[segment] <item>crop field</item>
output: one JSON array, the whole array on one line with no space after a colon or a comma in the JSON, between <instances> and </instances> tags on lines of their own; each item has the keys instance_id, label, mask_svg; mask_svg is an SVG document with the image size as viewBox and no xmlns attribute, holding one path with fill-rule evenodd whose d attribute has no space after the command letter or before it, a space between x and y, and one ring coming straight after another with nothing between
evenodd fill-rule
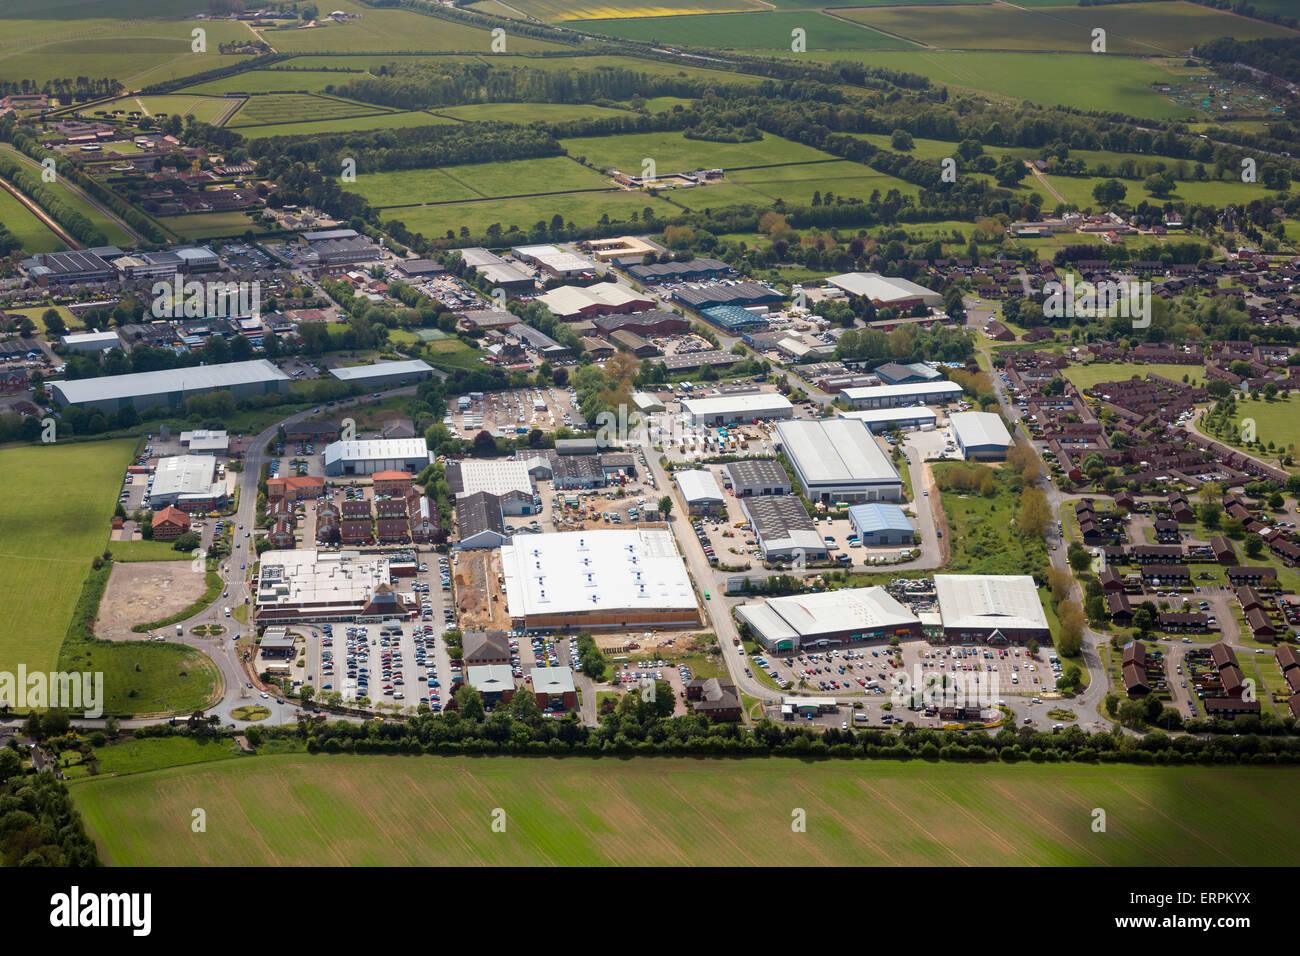
<instances>
[{"instance_id":1,"label":"crop field","mask_svg":"<svg viewBox=\"0 0 1300 956\"><path fill-rule=\"evenodd\" d=\"M340 23L326 22L314 27L295 27L259 30L261 37L279 52L296 53L328 52L347 53L383 52L428 52L445 51L491 53L492 37L489 30L476 28L447 19L403 10L366 6L347 0L339 0L330 7L354 14L360 14L360 18ZM507 52L522 52L568 49L562 44L507 35Z\"/></svg>"},{"instance_id":2,"label":"crop field","mask_svg":"<svg viewBox=\"0 0 1300 956\"><path fill-rule=\"evenodd\" d=\"M385 108L325 96L320 94L294 93L272 93L251 96L227 124L233 128L271 124L282 124L344 118L388 112Z\"/></svg>"},{"instance_id":3,"label":"crop field","mask_svg":"<svg viewBox=\"0 0 1300 956\"><path fill-rule=\"evenodd\" d=\"M1013 6L971 6L946 8L941 17L925 7L894 7L837 11L837 16L941 49L986 49L1091 53L1092 32L1096 27L1106 30L1106 54L1180 55L1196 44L1226 35L1241 40L1294 35L1294 31L1178 0L1174 2L1121 4L1101 7L1021 9Z\"/></svg>"},{"instance_id":4,"label":"crop field","mask_svg":"<svg viewBox=\"0 0 1300 956\"><path fill-rule=\"evenodd\" d=\"M511 224L528 231L538 221L548 221L557 213L576 224L595 224L605 213L613 220L628 220L633 212L639 215L644 208L653 208L658 216L679 216L680 211L663 200L639 192L610 191L606 192L572 192L539 198L494 199L388 210L383 220L403 222L409 229L431 238L442 237L449 229L457 234L463 225L475 235L481 235L494 222L506 230Z\"/></svg>"},{"instance_id":5,"label":"crop field","mask_svg":"<svg viewBox=\"0 0 1300 956\"><path fill-rule=\"evenodd\" d=\"M486 103L437 108L433 110L436 114L470 122L501 122L522 124L539 123L556 123L626 116L628 111L586 104L548 103L504 103Z\"/></svg>"},{"instance_id":6,"label":"crop field","mask_svg":"<svg viewBox=\"0 0 1300 956\"><path fill-rule=\"evenodd\" d=\"M696 47L749 50L791 50L793 30L805 30L806 50L848 50L912 48L915 44L812 11L794 12L766 12L761 12L599 20L585 22L580 25L586 31L637 41Z\"/></svg>"},{"instance_id":7,"label":"crop field","mask_svg":"<svg viewBox=\"0 0 1300 956\"><path fill-rule=\"evenodd\" d=\"M249 71L187 87L184 92L198 94L221 95L227 93L274 93L287 91L313 93L323 91L326 86L340 86L360 75L331 70L281 69L266 69Z\"/></svg>"},{"instance_id":8,"label":"crop field","mask_svg":"<svg viewBox=\"0 0 1300 956\"><path fill-rule=\"evenodd\" d=\"M441 117L425 111L409 111L380 113L329 120L278 123L258 126L240 127L238 133L248 139L257 139L278 136L298 136L342 132L358 132L377 129L391 129L450 124L458 121L449 118Z\"/></svg>"},{"instance_id":9,"label":"crop field","mask_svg":"<svg viewBox=\"0 0 1300 956\"><path fill-rule=\"evenodd\" d=\"M569 191L610 189L610 180L566 157L545 157L533 159L455 166L436 169L403 170L368 173L358 170L357 182L343 186L359 193L372 205L381 207L517 196L523 193L559 193Z\"/></svg>"},{"instance_id":10,"label":"crop field","mask_svg":"<svg viewBox=\"0 0 1300 956\"><path fill-rule=\"evenodd\" d=\"M1135 376L1141 378L1148 374L1159 375L1179 382L1185 374L1189 377L1189 384L1195 384L1204 382L1204 369L1197 366L1185 366L1169 364L1120 363L1093 363L1085 365L1071 365L1062 372L1079 390L1087 389L1101 382L1114 381L1127 381Z\"/></svg>"},{"instance_id":11,"label":"crop field","mask_svg":"<svg viewBox=\"0 0 1300 956\"><path fill-rule=\"evenodd\" d=\"M835 158L816 149L771 134L756 142L726 143L689 139L677 132L657 132L563 140L562 144L570 156L581 157L597 165L616 169L632 175L640 175L644 159L653 159L659 176L703 168L720 167L727 170L791 163L804 163Z\"/></svg>"},{"instance_id":12,"label":"crop field","mask_svg":"<svg viewBox=\"0 0 1300 956\"><path fill-rule=\"evenodd\" d=\"M815 192L847 198L869 199L872 193L878 190L882 197L893 188L905 195L916 195L919 187L855 162L837 161L833 162L768 167L728 172L726 184L673 190L666 195L691 209L721 208L742 202L769 205L778 199L794 204L809 204Z\"/></svg>"},{"instance_id":13,"label":"crop field","mask_svg":"<svg viewBox=\"0 0 1300 956\"><path fill-rule=\"evenodd\" d=\"M22 243L23 251L29 254L41 252L51 252L66 248L65 244L33 213L6 190L0 188L0 223Z\"/></svg>"},{"instance_id":14,"label":"crop field","mask_svg":"<svg viewBox=\"0 0 1300 956\"><path fill-rule=\"evenodd\" d=\"M151 772L77 780L69 788L105 861L115 866L478 865L840 865L1169 865L1287 865L1300 827L1293 815L1276 814L1300 781L1295 768L1150 768L1116 765L966 765L913 762L808 763L789 759L717 761L658 758L634 760L279 755L205 761ZM191 810L198 805L207 810L207 832L191 833ZM1107 810L1107 832L1092 833L1093 808ZM792 832L792 810L806 811L806 833ZM493 808L505 811L506 832L492 832ZM1232 827L1222 827L1222 806L1233 806Z\"/></svg>"},{"instance_id":15,"label":"crop field","mask_svg":"<svg viewBox=\"0 0 1300 956\"><path fill-rule=\"evenodd\" d=\"M763 4L748 0L663 0L641 4L613 5L607 2L590 4L570 3L565 0L495 0L496 6L508 8L516 12L511 15L517 18L521 16L548 22L632 17L639 18L656 18L680 15L763 10ZM471 8L479 9L481 5L476 4Z\"/></svg>"},{"instance_id":16,"label":"crop field","mask_svg":"<svg viewBox=\"0 0 1300 956\"><path fill-rule=\"evenodd\" d=\"M108 118L116 114L143 113L150 116L177 115L183 117L194 116L196 120L215 124L236 104L229 98L216 96L167 94L138 97L128 96L79 110L77 115L87 118Z\"/></svg>"},{"instance_id":17,"label":"crop field","mask_svg":"<svg viewBox=\"0 0 1300 956\"><path fill-rule=\"evenodd\" d=\"M93 558L103 551L118 490L135 445L131 439L99 442L6 447L0 450L0 524L0 642L0 669L11 670L22 662L32 669L49 670L55 666L78 596Z\"/></svg>"}]
</instances>

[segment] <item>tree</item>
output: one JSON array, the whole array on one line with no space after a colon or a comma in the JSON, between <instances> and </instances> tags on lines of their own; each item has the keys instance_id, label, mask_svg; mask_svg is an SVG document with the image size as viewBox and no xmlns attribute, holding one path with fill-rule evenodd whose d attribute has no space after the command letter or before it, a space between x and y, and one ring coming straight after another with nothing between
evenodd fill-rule
<instances>
[{"instance_id":1,"label":"tree","mask_svg":"<svg viewBox=\"0 0 1300 956\"><path fill-rule=\"evenodd\" d=\"M1025 648L1027 655L1032 658L1036 657L1039 651L1040 647L1039 643L1034 639L1030 638L1026 643Z\"/></svg>"},{"instance_id":2,"label":"tree","mask_svg":"<svg viewBox=\"0 0 1300 956\"><path fill-rule=\"evenodd\" d=\"M671 514L673 506L673 499L668 495L664 495L659 499L658 506L660 513L666 518Z\"/></svg>"},{"instance_id":3,"label":"tree","mask_svg":"<svg viewBox=\"0 0 1300 956\"><path fill-rule=\"evenodd\" d=\"M50 337L62 336L66 331L66 324L57 309L50 308L46 310L42 315L42 321Z\"/></svg>"},{"instance_id":4,"label":"tree","mask_svg":"<svg viewBox=\"0 0 1300 956\"><path fill-rule=\"evenodd\" d=\"M525 687L517 690L511 700L509 707L509 713L512 718L523 723L534 724L541 720L542 714L535 693L530 689Z\"/></svg>"},{"instance_id":5,"label":"tree","mask_svg":"<svg viewBox=\"0 0 1300 956\"><path fill-rule=\"evenodd\" d=\"M1092 191L1093 198L1103 205L1113 205L1123 201L1127 193L1127 187L1115 179L1109 179L1097 184Z\"/></svg>"},{"instance_id":6,"label":"tree","mask_svg":"<svg viewBox=\"0 0 1300 956\"><path fill-rule=\"evenodd\" d=\"M908 151L914 148L914 144L913 137L906 130L896 129L891 133L891 149L898 151Z\"/></svg>"},{"instance_id":7,"label":"tree","mask_svg":"<svg viewBox=\"0 0 1300 956\"><path fill-rule=\"evenodd\" d=\"M1260 535L1252 532L1246 535L1244 543L1244 547L1248 556L1253 558L1258 556L1263 552L1264 544Z\"/></svg>"},{"instance_id":8,"label":"tree","mask_svg":"<svg viewBox=\"0 0 1300 956\"><path fill-rule=\"evenodd\" d=\"M483 720L486 714L482 698L478 690L470 685L466 684L461 686L456 692L453 699L458 713L466 720L477 721Z\"/></svg>"},{"instance_id":9,"label":"tree","mask_svg":"<svg viewBox=\"0 0 1300 956\"><path fill-rule=\"evenodd\" d=\"M172 549L181 552L190 552L200 547L201 543L201 539L198 533L191 531L178 536L172 545Z\"/></svg>"},{"instance_id":10,"label":"tree","mask_svg":"<svg viewBox=\"0 0 1300 956\"><path fill-rule=\"evenodd\" d=\"M1073 577L1066 571L1054 565L1048 568L1048 586L1058 604L1068 598L1073 586Z\"/></svg>"},{"instance_id":11,"label":"tree","mask_svg":"<svg viewBox=\"0 0 1300 956\"><path fill-rule=\"evenodd\" d=\"M1085 622L1082 608L1077 602L1070 600L1059 603L1057 609L1060 622L1060 631L1057 643L1057 651L1063 657L1072 657L1079 654L1082 646L1083 631Z\"/></svg>"},{"instance_id":12,"label":"tree","mask_svg":"<svg viewBox=\"0 0 1300 956\"><path fill-rule=\"evenodd\" d=\"M1082 572L1087 570L1091 564L1091 556L1087 548L1078 542L1071 542L1067 550L1067 559L1070 566L1075 572Z\"/></svg>"},{"instance_id":13,"label":"tree","mask_svg":"<svg viewBox=\"0 0 1300 956\"><path fill-rule=\"evenodd\" d=\"M1139 729L1144 726L1147 715L1146 704L1141 700L1125 700L1118 705L1118 716L1122 725L1131 729Z\"/></svg>"}]
</instances>

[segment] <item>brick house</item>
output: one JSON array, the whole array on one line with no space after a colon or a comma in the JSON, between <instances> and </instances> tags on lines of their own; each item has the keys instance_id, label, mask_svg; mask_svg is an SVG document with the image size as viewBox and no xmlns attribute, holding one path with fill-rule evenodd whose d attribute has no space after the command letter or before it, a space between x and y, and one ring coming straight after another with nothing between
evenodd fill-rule
<instances>
[{"instance_id":1,"label":"brick house","mask_svg":"<svg viewBox=\"0 0 1300 956\"><path fill-rule=\"evenodd\" d=\"M191 520L188 514L174 507L168 506L153 514L151 522L153 538L157 540L174 540L189 531L191 526Z\"/></svg>"}]
</instances>

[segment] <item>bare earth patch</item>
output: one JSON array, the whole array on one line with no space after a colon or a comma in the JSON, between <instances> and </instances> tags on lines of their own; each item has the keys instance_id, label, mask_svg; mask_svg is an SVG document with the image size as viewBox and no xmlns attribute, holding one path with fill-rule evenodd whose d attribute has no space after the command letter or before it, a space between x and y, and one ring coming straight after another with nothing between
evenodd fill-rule
<instances>
[{"instance_id":1,"label":"bare earth patch","mask_svg":"<svg viewBox=\"0 0 1300 956\"><path fill-rule=\"evenodd\" d=\"M189 561L115 563L113 567L95 626L96 637L109 640L139 640L142 636L131 631L133 625L162 619L185 609L201 597L205 588L205 575L194 571Z\"/></svg>"}]
</instances>

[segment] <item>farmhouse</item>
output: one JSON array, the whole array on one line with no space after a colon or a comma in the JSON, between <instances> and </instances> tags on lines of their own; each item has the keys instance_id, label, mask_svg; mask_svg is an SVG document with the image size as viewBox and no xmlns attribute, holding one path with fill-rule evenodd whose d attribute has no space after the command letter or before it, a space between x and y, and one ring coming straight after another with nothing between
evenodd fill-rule
<instances>
[{"instance_id":1,"label":"farmhouse","mask_svg":"<svg viewBox=\"0 0 1300 956\"><path fill-rule=\"evenodd\" d=\"M881 587L869 587L776 597L738 606L734 611L737 617L769 651L780 653L794 652L804 648L833 646L852 641L907 639L921 636L920 619Z\"/></svg>"},{"instance_id":2,"label":"farmhouse","mask_svg":"<svg viewBox=\"0 0 1300 956\"><path fill-rule=\"evenodd\" d=\"M528 535L502 547L501 558L508 610L515 629L546 630L555 628L592 629L696 626L700 618L694 590L669 530L643 528L577 531Z\"/></svg>"},{"instance_id":3,"label":"farmhouse","mask_svg":"<svg viewBox=\"0 0 1300 956\"><path fill-rule=\"evenodd\" d=\"M843 418L778 422L773 438L775 446L787 457L806 496L812 500L829 503L836 501L862 502L879 500L898 501L902 499L902 481L899 474L863 423Z\"/></svg>"}]
</instances>

